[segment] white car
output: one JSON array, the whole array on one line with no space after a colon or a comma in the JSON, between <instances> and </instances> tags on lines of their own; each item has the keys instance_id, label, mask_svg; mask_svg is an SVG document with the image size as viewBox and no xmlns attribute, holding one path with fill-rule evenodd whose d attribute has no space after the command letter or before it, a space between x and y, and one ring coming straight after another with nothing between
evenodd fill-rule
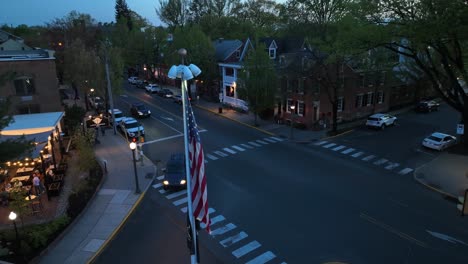
<instances>
[{"instance_id":1,"label":"white car","mask_svg":"<svg viewBox=\"0 0 468 264\"><path fill-rule=\"evenodd\" d=\"M369 117L368 118L366 122L366 126L369 127L384 129L388 126L395 125L396 123L397 117L387 114L378 113L373 115Z\"/></svg>"},{"instance_id":2,"label":"white car","mask_svg":"<svg viewBox=\"0 0 468 264\"><path fill-rule=\"evenodd\" d=\"M123 120L121 119L125 118L122 111L118 109L113 109L113 111L115 119L116 124L118 124ZM113 122L112 115L112 109L109 109L108 111L108 115L109 121L112 125Z\"/></svg>"},{"instance_id":3,"label":"white car","mask_svg":"<svg viewBox=\"0 0 468 264\"><path fill-rule=\"evenodd\" d=\"M145 86L146 91L149 93L157 93L162 89L156 84L147 84L149 85Z\"/></svg>"},{"instance_id":4,"label":"white car","mask_svg":"<svg viewBox=\"0 0 468 264\"><path fill-rule=\"evenodd\" d=\"M133 76L129 78L128 77L128 82L131 84L141 84L142 82L142 80L138 79L138 77Z\"/></svg>"},{"instance_id":5,"label":"white car","mask_svg":"<svg viewBox=\"0 0 468 264\"><path fill-rule=\"evenodd\" d=\"M422 145L425 147L440 151L449 147L455 144L456 144L457 140L456 137L447 134L436 132L430 135L423 140Z\"/></svg>"},{"instance_id":6,"label":"white car","mask_svg":"<svg viewBox=\"0 0 468 264\"><path fill-rule=\"evenodd\" d=\"M129 117L124 117L121 122L120 122L118 127L121 132L129 139L133 138L137 138L139 136L144 136L145 134L144 128L135 118Z\"/></svg>"}]
</instances>

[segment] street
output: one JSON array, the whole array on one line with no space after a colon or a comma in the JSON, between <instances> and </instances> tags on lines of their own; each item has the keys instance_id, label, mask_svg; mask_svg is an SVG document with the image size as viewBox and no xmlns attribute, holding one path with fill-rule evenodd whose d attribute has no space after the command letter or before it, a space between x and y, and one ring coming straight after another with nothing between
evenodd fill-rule
<instances>
[{"instance_id":1,"label":"street","mask_svg":"<svg viewBox=\"0 0 468 264\"><path fill-rule=\"evenodd\" d=\"M460 119L444 104L438 112L427 114L405 113L398 117L398 125L379 132L360 127L347 135L304 145L298 145L281 138L268 135L199 109L194 109L205 152L209 199L213 224L211 237L202 229L200 238L202 263L304 263L468 263L468 222L460 217L454 203L416 183L412 177L412 170L438 156L437 152L423 149L420 144L424 137L434 131L454 133L451 125ZM188 263L189 259L185 239L186 192L165 192L161 187L162 177L158 177L140 205L121 231L98 258L97 263L127 262ZM117 108L128 114L128 103L137 100L143 101L151 109L152 117L142 120L146 133L144 154L162 169L171 152L183 152L181 106L155 95L150 96L142 90L127 86L125 95L115 100Z\"/></svg>"}]
</instances>

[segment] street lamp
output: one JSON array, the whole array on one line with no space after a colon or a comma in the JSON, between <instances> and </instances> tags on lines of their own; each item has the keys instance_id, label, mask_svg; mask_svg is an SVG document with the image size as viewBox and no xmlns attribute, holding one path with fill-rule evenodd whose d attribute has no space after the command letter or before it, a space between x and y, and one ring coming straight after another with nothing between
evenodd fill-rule
<instances>
[{"instance_id":1,"label":"street lamp","mask_svg":"<svg viewBox=\"0 0 468 264\"><path fill-rule=\"evenodd\" d=\"M135 142L131 142L129 145L130 149L132 150L133 162L134 172L136 188L135 193L137 194L141 193L139 186L137 171L135 155L135 150L137 146Z\"/></svg>"},{"instance_id":2,"label":"street lamp","mask_svg":"<svg viewBox=\"0 0 468 264\"><path fill-rule=\"evenodd\" d=\"M290 107L291 115L291 122L290 126L291 124L290 133L290 138L292 141L293 137L293 133L294 119L295 115L294 111L295 109L295 105L291 105Z\"/></svg>"},{"instance_id":3,"label":"street lamp","mask_svg":"<svg viewBox=\"0 0 468 264\"><path fill-rule=\"evenodd\" d=\"M192 64L185 66L184 58L187 54L187 50L182 48L178 52L181 57L181 65L173 65L170 69L168 73L168 77L172 79L176 79L177 78L181 79L181 88L183 111L184 133L185 166L186 170L187 196L189 199L187 212L190 224L190 226L195 227L195 222L192 205L191 196L192 187L191 186L191 180L189 163L188 138L188 132L187 119L188 119L186 111L187 107L187 80L190 80L199 75L201 71L196 65ZM188 236L192 238L194 251L191 257L191 263L199 263L199 257L197 235L196 228L190 228L192 229Z\"/></svg>"},{"instance_id":4,"label":"street lamp","mask_svg":"<svg viewBox=\"0 0 468 264\"><path fill-rule=\"evenodd\" d=\"M16 222L17 214L12 211L11 211L9 215L9 219L13 222L14 227L16 236L16 242L18 246L19 249L19 236L17 227Z\"/></svg>"}]
</instances>

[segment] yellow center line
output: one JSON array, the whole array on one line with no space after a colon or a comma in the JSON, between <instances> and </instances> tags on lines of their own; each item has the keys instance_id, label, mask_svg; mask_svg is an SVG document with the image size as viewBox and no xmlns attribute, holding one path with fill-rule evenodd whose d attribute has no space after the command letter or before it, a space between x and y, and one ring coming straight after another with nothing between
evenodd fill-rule
<instances>
[{"instance_id":1,"label":"yellow center line","mask_svg":"<svg viewBox=\"0 0 468 264\"><path fill-rule=\"evenodd\" d=\"M385 230L397 235L398 236L424 248L428 248L427 244L423 242L416 239L409 235L399 231L392 227L388 225L378 221L375 219L367 215L367 214L362 213L361 212L360 217L380 227Z\"/></svg>"}]
</instances>

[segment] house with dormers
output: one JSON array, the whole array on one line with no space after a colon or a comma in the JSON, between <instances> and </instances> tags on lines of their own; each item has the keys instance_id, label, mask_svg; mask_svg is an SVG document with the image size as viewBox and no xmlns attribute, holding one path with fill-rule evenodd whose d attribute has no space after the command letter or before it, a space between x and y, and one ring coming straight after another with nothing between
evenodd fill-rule
<instances>
[{"instance_id":1,"label":"house with dormers","mask_svg":"<svg viewBox=\"0 0 468 264\"><path fill-rule=\"evenodd\" d=\"M24 43L24 40L7 32L0 30L0 76L7 73L12 75L14 79L9 80L0 87L0 99L10 98L11 102L10 110L10 114L26 114L62 111L62 107L59 92L54 53L53 51L44 49L30 47Z\"/></svg>"}]
</instances>

